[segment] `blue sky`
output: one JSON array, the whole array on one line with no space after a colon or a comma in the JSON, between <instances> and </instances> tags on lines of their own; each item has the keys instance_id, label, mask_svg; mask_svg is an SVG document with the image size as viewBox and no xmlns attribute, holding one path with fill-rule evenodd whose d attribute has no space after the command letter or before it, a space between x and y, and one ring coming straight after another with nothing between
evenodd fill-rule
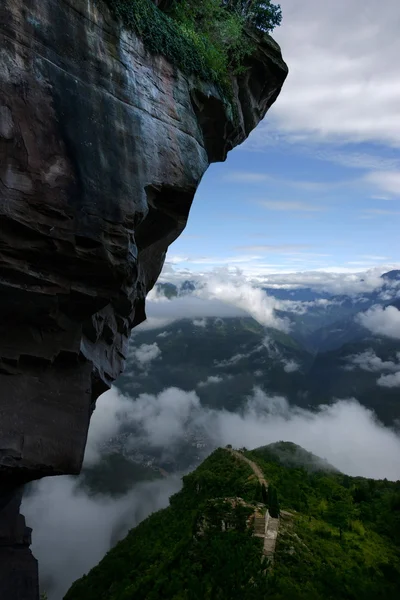
<instances>
[{"instance_id":1,"label":"blue sky","mask_svg":"<svg viewBox=\"0 0 400 600\"><path fill-rule=\"evenodd\" d=\"M186 230L169 250L167 261L177 269L204 271L222 266L239 267L250 276L319 269L329 271L360 271L377 266L391 268L400 265L400 73L398 69L400 17L400 4L395 0L387 0L378 12L373 0L301 0L281 0L284 24L272 34L280 44L290 72L281 95L264 120L243 145L230 153L226 162L212 165L205 175L197 193Z\"/></svg>"}]
</instances>

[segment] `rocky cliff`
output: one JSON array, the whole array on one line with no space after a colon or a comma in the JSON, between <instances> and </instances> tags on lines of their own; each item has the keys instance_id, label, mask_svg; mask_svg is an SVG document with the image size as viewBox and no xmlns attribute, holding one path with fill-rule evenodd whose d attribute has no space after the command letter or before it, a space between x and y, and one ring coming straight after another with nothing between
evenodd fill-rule
<instances>
[{"instance_id":1,"label":"rocky cliff","mask_svg":"<svg viewBox=\"0 0 400 600\"><path fill-rule=\"evenodd\" d=\"M0 598L36 598L35 565L28 552L29 534L18 512L20 489L25 482L45 476L80 472L90 417L97 398L122 371L130 330L145 318L144 301L161 270L168 247L184 229L196 188L210 162L224 160L229 150L244 140L276 99L288 71L277 46L270 37L259 38L245 74L233 80L234 95L232 112L215 85L181 73L163 57L150 54L138 37L115 20L103 0L2 0L0 8L0 480L0 555L11 557L10 547L29 564L26 581L14 574L16 561L0 559Z\"/></svg>"}]
</instances>

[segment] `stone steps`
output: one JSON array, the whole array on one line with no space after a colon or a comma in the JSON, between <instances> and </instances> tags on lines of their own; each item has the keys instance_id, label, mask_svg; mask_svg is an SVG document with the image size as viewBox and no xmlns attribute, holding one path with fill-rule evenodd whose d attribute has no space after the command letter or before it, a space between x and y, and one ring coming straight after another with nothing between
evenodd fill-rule
<instances>
[{"instance_id":1,"label":"stone steps","mask_svg":"<svg viewBox=\"0 0 400 600\"><path fill-rule=\"evenodd\" d=\"M254 535L259 535L257 534L264 536L265 532L265 517L263 516L256 515L254 519Z\"/></svg>"},{"instance_id":2,"label":"stone steps","mask_svg":"<svg viewBox=\"0 0 400 600\"><path fill-rule=\"evenodd\" d=\"M279 518L274 518L270 517L268 522L268 526L266 530L264 542L263 554L271 558L273 557L275 550L278 532L279 524Z\"/></svg>"}]
</instances>

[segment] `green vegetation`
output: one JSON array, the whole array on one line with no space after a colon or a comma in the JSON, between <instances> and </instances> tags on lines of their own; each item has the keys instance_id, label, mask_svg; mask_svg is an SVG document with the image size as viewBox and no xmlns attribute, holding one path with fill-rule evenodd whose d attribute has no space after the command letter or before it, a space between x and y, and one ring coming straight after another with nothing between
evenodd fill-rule
<instances>
[{"instance_id":1,"label":"green vegetation","mask_svg":"<svg viewBox=\"0 0 400 600\"><path fill-rule=\"evenodd\" d=\"M182 491L172 496L170 507L152 515L129 533L127 537L116 545L90 574L75 582L65 597L66 600L156 600L160 599L191 600L202 600L222 598L258 599L266 584L260 562L261 544L244 525L250 510L244 506L232 507L224 498L238 496L251 503L257 482L250 467L244 463L240 463L227 451L220 449L212 454L196 471L183 478L184 485ZM234 528L224 531L219 525L222 517L233 523ZM251 587L247 588L250 577L255 578Z\"/></svg>"},{"instance_id":2,"label":"green vegetation","mask_svg":"<svg viewBox=\"0 0 400 600\"><path fill-rule=\"evenodd\" d=\"M308 453L292 444L279 443L244 454L259 465L269 483L268 503L281 511L280 527L273 569L261 561L262 540L253 536L249 521L255 499L262 502L263 490L249 465L236 459L229 451L220 449L214 452L196 471L185 477L182 491L172 496L170 507L152 515L129 533L89 574L76 582L66 595L65 600L243 600L269 599L274 600L393 600L400 596L400 482L379 481L350 477L323 467L322 459L318 464L318 469L311 469ZM296 456L296 466L284 466L292 456ZM306 460L303 466L298 459L303 454Z\"/></svg>"},{"instance_id":3,"label":"green vegetation","mask_svg":"<svg viewBox=\"0 0 400 600\"><path fill-rule=\"evenodd\" d=\"M200 2L196 0L174 1L167 15L158 9L151 0L106 0L112 11L126 26L131 28L139 35L150 52L163 55L175 66L187 74L192 74L216 83L225 91L230 89L229 76L242 71L245 59L253 50L253 43L245 31L248 27L264 32L270 31L282 21L280 7L271 4L269 0L262 2L258 0L249 1L229 0L204 0Z\"/></svg>"}]
</instances>

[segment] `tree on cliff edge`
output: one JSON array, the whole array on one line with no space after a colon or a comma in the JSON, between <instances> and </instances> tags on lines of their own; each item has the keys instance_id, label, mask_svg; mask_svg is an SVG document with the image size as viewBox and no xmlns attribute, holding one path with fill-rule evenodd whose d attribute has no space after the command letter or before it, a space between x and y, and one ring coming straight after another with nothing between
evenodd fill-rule
<instances>
[{"instance_id":1,"label":"tree on cliff edge","mask_svg":"<svg viewBox=\"0 0 400 600\"><path fill-rule=\"evenodd\" d=\"M280 5L272 4L270 0L223 0L222 2L226 7L227 9L240 15L244 18L245 22L263 31L268 32L272 31L275 27L280 25L282 18L282 13Z\"/></svg>"},{"instance_id":2,"label":"tree on cliff edge","mask_svg":"<svg viewBox=\"0 0 400 600\"><path fill-rule=\"evenodd\" d=\"M202 3L197 0L184 0L185 8L191 10L202 13L208 17L214 13L216 15L220 8L222 7L241 18L244 23L265 32L270 32L276 27L280 25L282 20L282 13L280 5L275 5L269 0L202 0ZM175 6L183 4L182 0L159 0L158 4L161 9L167 12Z\"/></svg>"}]
</instances>

